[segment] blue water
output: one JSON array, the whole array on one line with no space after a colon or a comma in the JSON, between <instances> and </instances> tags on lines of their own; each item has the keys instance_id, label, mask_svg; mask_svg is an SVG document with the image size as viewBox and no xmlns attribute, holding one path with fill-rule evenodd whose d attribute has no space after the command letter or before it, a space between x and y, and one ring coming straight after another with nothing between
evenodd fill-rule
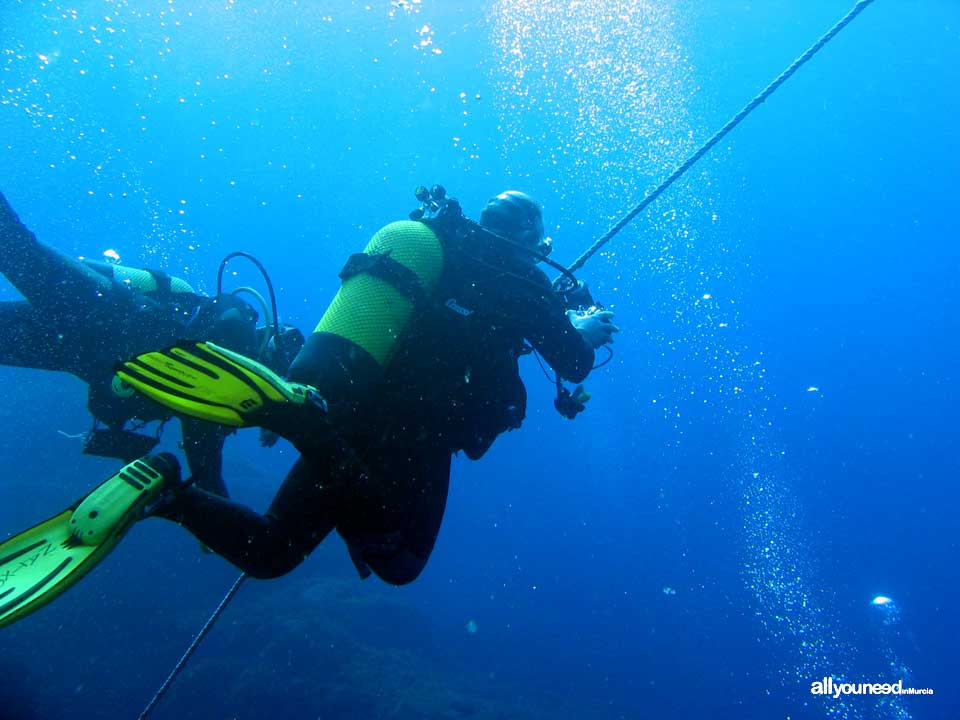
<instances>
[{"instance_id":1,"label":"blue water","mask_svg":"<svg viewBox=\"0 0 960 720\"><path fill-rule=\"evenodd\" d=\"M949 0L879 0L584 268L583 274L621 326L612 362L589 379L590 409L571 423L553 412L551 388L532 361L523 368L531 400L525 428L503 437L480 463L457 459L442 536L422 578L401 590L358 579L338 538L331 538L293 574L279 580L247 583L154 714L158 718L765 718L940 719L959 715L956 607L958 366L956 303L960 263L954 192L960 180L960 6ZM381 224L407 216L416 184L444 183L474 217L495 192L516 187L540 198L559 259L569 263L850 8L850 0L669 2L318 2L30 1L0 8L0 188L37 237L72 255L95 256L114 248L128 265L160 267L212 293L216 264L230 250L252 251L270 268L286 321L311 329L338 287L337 270ZM0 719L136 717L237 574L170 523L142 522L96 572L54 604L2 632ZM83 384L68 377L0 367L5 399L0 411L0 523L7 534L60 510L116 468L113 462L82 456L75 435L89 428ZM289 446L263 451L245 431L226 445L226 476L235 497L263 509L295 457ZM821 698L810 694L811 683L826 676L849 682L895 682L936 691L934 696ZM893 597L898 614L880 615L874 596ZM236 285L258 281L238 265ZM0 300L18 297L5 283Z\"/></svg>"}]
</instances>

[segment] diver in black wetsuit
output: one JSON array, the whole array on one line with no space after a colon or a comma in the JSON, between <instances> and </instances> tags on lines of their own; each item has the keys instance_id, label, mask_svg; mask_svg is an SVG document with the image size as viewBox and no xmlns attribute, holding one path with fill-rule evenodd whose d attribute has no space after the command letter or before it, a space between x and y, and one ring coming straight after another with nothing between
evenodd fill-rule
<instances>
[{"instance_id":1,"label":"diver in black wetsuit","mask_svg":"<svg viewBox=\"0 0 960 720\"><path fill-rule=\"evenodd\" d=\"M195 294L186 282L157 271L140 270L104 263L74 260L41 243L22 223L0 192L0 270L26 299L0 303L0 364L72 373L89 385L88 408L95 419L95 429L88 434L85 452L119 458L127 462L148 452L158 439L128 430L154 420L166 421L172 414L115 381L114 366L119 359L190 336L208 337L239 352L258 357L265 328L256 328L257 314L249 304L232 294L211 298ZM197 486L221 496L228 494L223 481L221 452L228 429L190 418L181 418L184 451ZM298 329L285 326L261 345L269 350L263 362L283 373L304 342Z\"/></svg>"},{"instance_id":2,"label":"diver in black wetsuit","mask_svg":"<svg viewBox=\"0 0 960 720\"><path fill-rule=\"evenodd\" d=\"M491 199L478 224L463 217L458 204L450 211L390 224L377 232L363 253L352 256L341 273L343 286L290 368L289 380L314 386L326 403L326 414L311 424L292 417L281 431L302 453L264 515L195 487L179 487L153 513L182 524L211 549L254 577L277 577L296 567L334 528L343 537L361 577L373 572L388 583L403 584L413 581L425 566L437 537L446 502L452 453L463 451L471 460L481 457L500 433L519 427L525 413L526 393L519 375L518 356L535 349L562 378L578 383L593 369L594 349L613 340L612 312L594 307L577 311L535 265L549 252L538 205L526 194L510 190ZM281 415L291 405L279 405L271 411Z\"/></svg>"}]
</instances>

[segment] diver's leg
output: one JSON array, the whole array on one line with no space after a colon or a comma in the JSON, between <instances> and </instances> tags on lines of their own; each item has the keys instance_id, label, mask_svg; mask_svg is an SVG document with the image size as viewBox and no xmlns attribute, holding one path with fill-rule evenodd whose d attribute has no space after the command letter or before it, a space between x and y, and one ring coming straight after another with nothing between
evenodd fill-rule
<instances>
[{"instance_id":1,"label":"diver's leg","mask_svg":"<svg viewBox=\"0 0 960 720\"><path fill-rule=\"evenodd\" d=\"M425 453L421 449L421 456L413 458L406 454L388 465L391 489L388 493L394 523L387 519L383 530L391 530L390 525L399 528L394 532L388 532L382 535L362 533L362 540L338 525L338 529L347 542L355 562L358 556L379 578L396 586L410 583L420 575L430 556L440 529L448 493L451 458L449 453L441 450ZM361 525L363 521L354 518L352 525ZM395 488L400 490L399 495L392 492ZM348 502L351 509L355 507L354 502Z\"/></svg>"},{"instance_id":2,"label":"diver's leg","mask_svg":"<svg viewBox=\"0 0 960 720\"><path fill-rule=\"evenodd\" d=\"M37 310L46 313L68 312L76 309L78 303L93 299L111 289L111 281L75 260L40 242L30 230L22 224L4 196L0 192L0 270Z\"/></svg>"},{"instance_id":3,"label":"diver's leg","mask_svg":"<svg viewBox=\"0 0 960 720\"><path fill-rule=\"evenodd\" d=\"M326 474L301 457L285 479L267 513L262 515L242 505L192 486L177 493L169 504L157 510L155 514L181 524L205 545L251 576L259 578L272 578L285 574L301 563L334 527L334 514L338 505L333 485L326 483Z\"/></svg>"},{"instance_id":4,"label":"diver's leg","mask_svg":"<svg viewBox=\"0 0 960 720\"><path fill-rule=\"evenodd\" d=\"M40 242L22 223L0 192L0 270L30 303L46 320L48 327L69 337L71 349L88 358L90 367L107 362L114 362L127 355L134 342L145 348L174 336L180 325L155 301Z\"/></svg>"}]
</instances>

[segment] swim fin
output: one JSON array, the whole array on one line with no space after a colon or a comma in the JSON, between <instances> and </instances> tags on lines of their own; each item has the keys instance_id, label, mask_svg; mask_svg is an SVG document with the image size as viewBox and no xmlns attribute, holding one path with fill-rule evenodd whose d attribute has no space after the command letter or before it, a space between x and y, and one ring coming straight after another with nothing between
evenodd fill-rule
<instances>
[{"instance_id":1,"label":"swim fin","mask_svg":"<svg viewBox=\"0 0 960 720\"><path fill-rule=\"evenodd\" d=\"M184 415L232 427L264 427L283 435L296 429L292 418L303 416L293 410L317 406L325 416L326 405L313 387L285 380L265 366L245 356L209 342L184 342L161 351L146 352L117 366L117 375L121 380L162 405Z\"/></svg>"},{"instance_id":2,"label":"swim fin","mask_svg":"<svg viewBox=\"0 0 960 720\"><path fill-rule=\"evenodd\" d=\"M133 461L66 510L0 544L0 627L11 624L52 601L85 576L114 548L132 524L142 518L146 510L160 499L164 491L180 481L179 463L173 455L162 453Z\"/></svg>"}]
</instances>

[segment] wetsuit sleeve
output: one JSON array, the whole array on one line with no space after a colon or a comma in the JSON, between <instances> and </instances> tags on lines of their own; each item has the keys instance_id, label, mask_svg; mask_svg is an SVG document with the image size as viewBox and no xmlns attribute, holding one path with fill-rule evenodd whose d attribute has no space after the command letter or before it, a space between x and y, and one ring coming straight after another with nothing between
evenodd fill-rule
<instances>
[{"instance_id":1,"label":"wetsuit sleeve","mask_svg":"<svg viewBox=\"0 0 960 720\"><path fill-rule=\"evenodd\" d=\"M25 301L0 301L0 365L60 371L70 371L76 364L74 347L52 341L56 336L56 332L49 327L48 318Z\"/></svg>"},{"instance_id":2,"label":"wetsuit sleeve","mask_svg":"<svg viewBox=\"0 0 960 720\"><path fill-rule=\"evenodd\" d=\"M545 289L541 296L528 304L533 310L529 317L527 326L524 333L526 338L560 376L568 381L576 383L582 382L590 372L594 363L594 351L570 322L560 297L554 293L547 278L537 269L536 281Z\"/></svg>"}]
</instances>

